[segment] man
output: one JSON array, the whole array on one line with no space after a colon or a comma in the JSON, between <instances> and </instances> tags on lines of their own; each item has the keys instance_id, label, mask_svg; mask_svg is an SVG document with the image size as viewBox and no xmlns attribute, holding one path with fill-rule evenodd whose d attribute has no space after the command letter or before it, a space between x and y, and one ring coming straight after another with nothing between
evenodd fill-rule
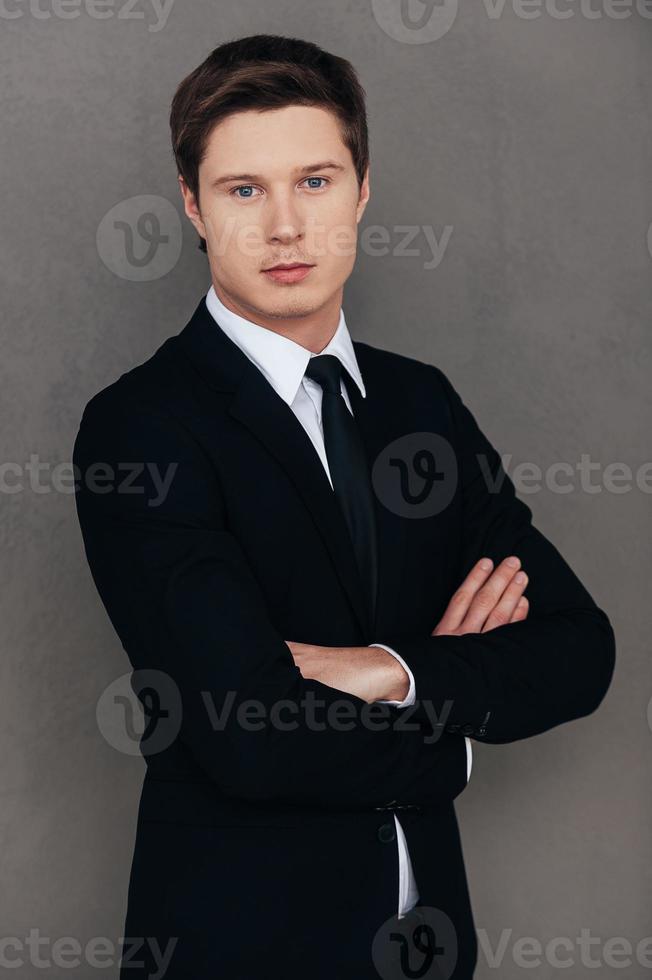
<instances>
[{"instance_id":1,"label":"man","mask_svg":"<svg viewBox=\"0 0 652 980\"><path fill-rule=\"evenodd\" d=\"M84 412L73 454L79 477L76 498L86 553L99 592L134 669L134 685L151 719L141 745L147 762L129 890L123 978L165 973L168 978L365 978L396 976L472 977L478 952L453 801L470 778L470 738L495 744L526 738L596 710L610 683L616 650L611 624L553 545L534 526L492 447L444 373L431 365L351 340L342 309L343 287L354 266L357 228L369 197L369 166L364 94L351 64L305 41L262 35L219 46L179 87L172 104L171 131L185 209L208 256L212 285L183 331L90 400ZM92 479L133 466L127 486ZM176 725L172 737L156 742L151 730L161 723Z\"/></svg>"}]
</instances>

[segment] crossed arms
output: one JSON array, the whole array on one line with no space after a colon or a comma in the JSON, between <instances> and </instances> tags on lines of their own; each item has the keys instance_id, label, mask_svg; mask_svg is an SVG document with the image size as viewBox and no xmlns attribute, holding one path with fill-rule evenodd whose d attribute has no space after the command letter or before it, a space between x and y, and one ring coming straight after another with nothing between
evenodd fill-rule
<instances>
[{"instance_id":1,"label":"crossed arms","mask_svg":"<svg viewBox=\"0 0 652 980\"><path fill-rule=\"evenodd\" d=\"M527 573L520 571L520 561L517 556L508 556L494 571L491 559L485 557L476 564L451 599L444 614L431 635L460 635L485 632L511 622L520 622L528 616L528 599L522 594L527 584ZM382 700L404 702L410 689L409 676L394 656L378 649L377 645L362 647L328 647L291 641L287 641L294 660L304 677L314 678L330 686L355 695L370 703Z\"/></svg>"},{"instance_id":2,"label":"crossed arms","mask_svg":"<svg viewBox=\"0 0 652 980\"><path fill-rule=\"evenodd\" d=\"M380 718L400 720L401 710L367 704L367 700L302 674L288 645L269 618L264 598L237 540L227 528L220 488L212 465L185 426L172 416L122 398L96 396L85 410L72 454L78 477L99 461L119 469L120 460L148 460L164 472L172 460L177 466L164 500L155 509L146 505L159 491L150 485L150 467L138 477L143 493L94 493L83 478L77 483L76 502L86 553L98 591L133 666L164 671L175 683L181 696L182 716L179 737L209 778L227 795L263 803L278 801L330 809L366 809L388 801L436 803L453 800L466 786L466 735L470 727L487 741L506 741L526 737L592 711L603 697L611 679L615 651L612 627L558 552L530 523L531 511L517 499L507 476L496 494L489 492L474 455L484 452L494 473L501 461L443 374L455 422L465 516L463 568L467 574L482 554L500 562L504 556L518 554L530 575L529 616L481 633L380 637L403 657L415 675L417 698L410 727L379 722ZM431 716L424 708L426 698L440 706L451 699L450 725L433 742ZM206 708L206 693L217 706L235 693L234 708L219 731ZM260 725L245 725L236 709L254 701ZM343 701L347 725L322 724L324 716L342 718ZM279 723L279 705L294 709ZM323 707L317 723L311 709L316 701Z\"/></svg>"}]
</instances>

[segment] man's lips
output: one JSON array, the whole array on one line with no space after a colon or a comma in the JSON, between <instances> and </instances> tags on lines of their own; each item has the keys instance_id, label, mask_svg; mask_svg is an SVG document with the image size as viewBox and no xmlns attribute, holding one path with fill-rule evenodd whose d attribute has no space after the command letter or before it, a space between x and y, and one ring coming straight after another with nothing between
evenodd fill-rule
<instances>
[{"instance_id":1,"label":"man's lips","mask_svg":"<svg viewBox=\"0 0 652 980\"><path fill-rule=\"evenodd\" d=\"M294 262L289 263L279 263L272 267L270 267L263 271L271 271L275 269L289 269L303 266L307 266L312 267L310 263Z\"/></svg>"},{"instance_id":2,"label":"man's lips","mask_svg":"<svg viewBox=\"0 0 652 980\"><path fill-rule=\"evenodd\" d=\"M293 263L287 264L283 263L262 271L277 282L290 283L299 281L306 277L314 266L302 263Z\"/></svg>"}]
</instances>

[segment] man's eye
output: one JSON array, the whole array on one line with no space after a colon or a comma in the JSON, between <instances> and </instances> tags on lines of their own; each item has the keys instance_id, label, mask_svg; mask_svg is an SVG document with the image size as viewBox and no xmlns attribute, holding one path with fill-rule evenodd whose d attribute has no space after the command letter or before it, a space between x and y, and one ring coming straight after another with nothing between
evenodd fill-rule
<instances>
[{"instance_id":1,"label":"man's eye","mask_svg":"<svg viewBox=\"0 0 652 980\"><path fill-rule=\"evenodd\" d=\"M242 200L249 199L255 196L254 191L258 189L253 185L238 185L229 192L231 196L237 197ZM324 185L330 182L328 178L320 177L307 177L303 183L314 182L309 184L309 189L313 189L317 190L322 189Z\"/></svg>"},{"instance_id":2,"label":"man's eye","mask_svg":"<svg viewBox=\"0 0 652 980\"><path fill-rule=\"evenodd\" d=\"M240 197L242 199L247 199L252 197L253 195L251 192L256 189L251 185L240 185L232 189L230 193L234 196ZM248 192L243 195L238 194L239 191L243 191Z\"/></svg>"}]
</instances>

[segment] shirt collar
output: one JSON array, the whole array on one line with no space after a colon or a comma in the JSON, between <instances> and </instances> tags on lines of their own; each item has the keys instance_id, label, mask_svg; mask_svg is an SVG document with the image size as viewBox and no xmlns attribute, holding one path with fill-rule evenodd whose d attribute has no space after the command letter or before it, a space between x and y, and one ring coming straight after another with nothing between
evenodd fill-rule
<instances>
[{"instance_id":1,"label":"shirt collar","mask_svg":"<svg viewBox=\"0 0 652 980\"><path fill-rule=\"evenodd\" d=\"M267 328L254 323L230 310L224 305L211 285L206 297L206 306L218 325L259 369L281 398L290 406L293 402L303 379L307 365L313 354L296 342ZM342 307L340 315L338 326L332 338L320 354L330 354L336 356L357 385L363 398L367 396Z\"/></svg>"}]
</instances>

